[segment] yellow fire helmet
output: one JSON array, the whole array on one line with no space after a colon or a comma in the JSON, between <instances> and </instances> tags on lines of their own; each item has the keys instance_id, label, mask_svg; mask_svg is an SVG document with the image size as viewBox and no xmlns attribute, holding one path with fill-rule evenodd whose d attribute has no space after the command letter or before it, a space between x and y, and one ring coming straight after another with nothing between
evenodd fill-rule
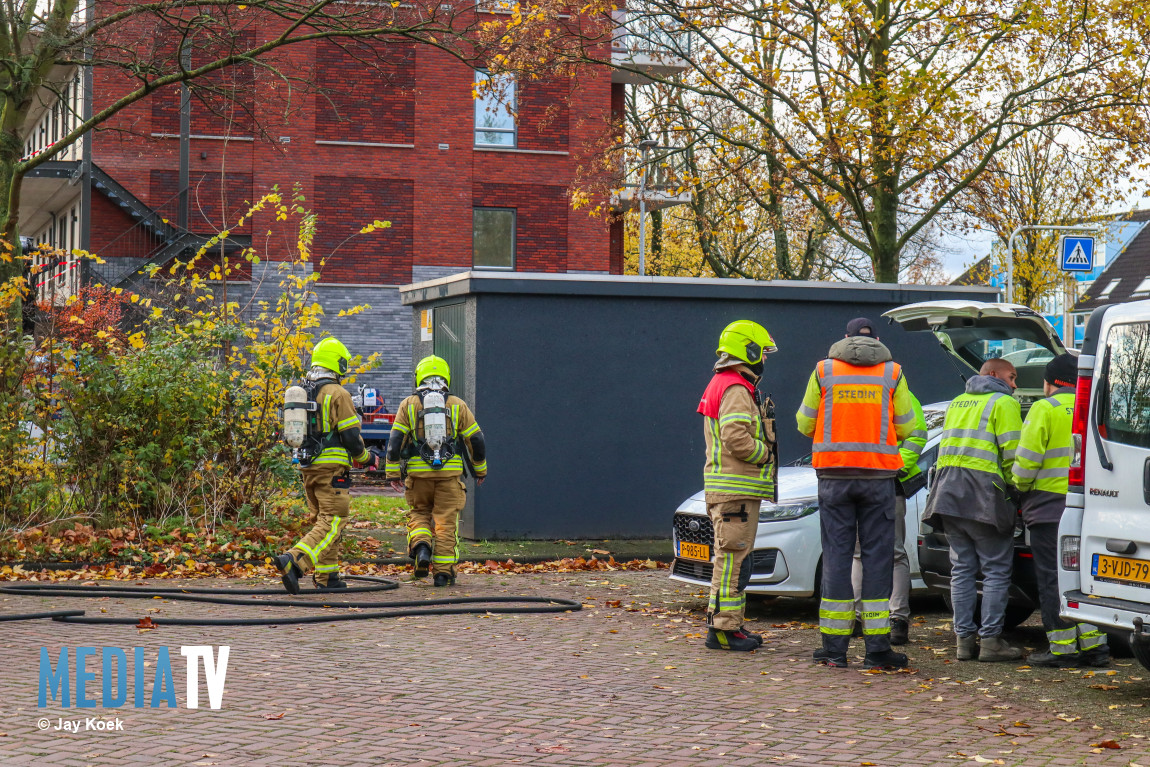
<instances>
[{"instance_id":1,"label":"yellow fire helmet","mask_svg":"<svg viewBox=\"0 0 1150 767\"><path fill-rule=\"evenodd\" d=\"M776 352L777 348L767 330L757 323L749 320L739 320L729 324L721 333L716 354L726 353L751 365L755 365L763 361L764 354Z\"/></svg>"},{"instance_id":2,"label":"yellow fire helmet","mask_svg":"<svg viewBox=\"0 0 1150 767\"><path fill-rule=\"evenodd\" d=\"M415 381L417 389L425 379L431 376L438 376L442 377L447 385L450 386L450 369L447 361L440 357L432 355L424 358L418 363L415 369Z\"/></svg>"},{"instance_id":3,"label":"yellow fire helmet","mask_svg":"<svg viewBox=\"0 0 1150 767\"><path fill-rule=\"evenodd\" d=\"M351 359L351 354L344 344L334 337L329 337L320 341L313 349L311 360L311 366L318 366L329 370L341 376L348 372Z\"/></svg>"}]
</instances>

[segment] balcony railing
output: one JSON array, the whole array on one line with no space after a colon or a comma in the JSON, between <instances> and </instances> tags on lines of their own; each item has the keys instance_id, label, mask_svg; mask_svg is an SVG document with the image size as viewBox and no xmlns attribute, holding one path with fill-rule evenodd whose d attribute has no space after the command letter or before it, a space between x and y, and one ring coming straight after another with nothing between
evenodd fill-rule
<instances>
[{"instance_id":1,"label":"balcony railing","mask_svg":"<svg viewBox=\"0 0 1150 767\"><path fill-rule=\"evenodd\" d=\"M627 166L621 187L613 194L613 206L621 209L637 207L641 196L649 210L690 203L691 199L691 185L685 162L685 157L681 149L660 147L648 153L645 166L639 153L629 154L625 159Z\"/></svg>"},{"instance_id":2,"label":"balcony railing","mask_svg":"<svg viewBox=\"0 0 1150 767\"><path fill-rule=\"evenodd\" d=\"M41 116L25 137L23 159L28 159L50 148L80 124L83 105L83 90L81 77L78 70L70 80L60 84L61 88L59 96ZM81 159L83 139L73 143L52 159L62 161L68 161Z\"/></svg>"},{"instance_id":3,"label":"balcony railing","mask_svg":"<svg viewBox=\"0 0 1150 767\"><path fill-rule=\"evenodd\" d=\"M615 22L615 33L611 40L611 49L618 52L651 53L686 58L691 55L691 34L676 30L672 20L664 16L631 10L611 11L611 17Z\"/></svg>"}]
</instances>

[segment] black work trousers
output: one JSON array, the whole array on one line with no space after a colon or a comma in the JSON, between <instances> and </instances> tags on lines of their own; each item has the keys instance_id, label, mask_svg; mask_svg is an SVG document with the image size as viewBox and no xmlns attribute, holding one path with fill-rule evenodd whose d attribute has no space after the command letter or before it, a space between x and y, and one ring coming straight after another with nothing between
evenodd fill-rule
<instances>
[{"instance_id":1,"label":"black work trousers","mask_svg":"<svg viewBox=\"0 0 1150 767\"><path fill-rule=\"evenodd\" d=\"M1075 625L1060 618L1060 598L1058 588L1058 523L1037 523L1028 526L1039 597L1041 615L1044 628L1047 632L1071 628Z\"/></svg>"},{"instance_id":2,"label":"black work trousers","mask_svg":"<svg viewBox=\"0 0 1150 767\"><path fill-rule=\"evenodd\" d=\"M895 479L891 477L873 479L821 477L817 480L823 556L820 613L820 626L824 648L836 654L847 652L855 614L851 574L856 541L859 545L862 570L862 587L861 592L864 641L868 652L882 652L890 649L890 622L889 603L892 587L894 541Z\"/></svg>"}]
</instances>

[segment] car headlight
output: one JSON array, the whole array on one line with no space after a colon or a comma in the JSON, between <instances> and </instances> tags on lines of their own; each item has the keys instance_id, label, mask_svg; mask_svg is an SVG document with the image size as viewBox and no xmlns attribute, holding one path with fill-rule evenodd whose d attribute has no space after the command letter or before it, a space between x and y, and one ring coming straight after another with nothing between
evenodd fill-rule
<instances>
[{"instance_id":1,"label":"car headlight","mask_svg":"<svg viewBox=\"0 0 1150 767\"><path fill-rule=\"evenodd\" d=\"M792 503L760 506L759 521L763 522L798 519L812 514L818 511L817 499L810 499Z\"/></svg>"}]
</instances>

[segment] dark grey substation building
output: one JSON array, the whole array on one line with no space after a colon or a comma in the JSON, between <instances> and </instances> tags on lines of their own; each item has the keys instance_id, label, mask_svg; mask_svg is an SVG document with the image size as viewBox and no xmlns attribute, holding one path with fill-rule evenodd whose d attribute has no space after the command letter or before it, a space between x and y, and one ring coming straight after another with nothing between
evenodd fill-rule
<instances>
[{"instance_id":1,"label":"dark grey substation building","mask_svg":"<svg viewBox=\"0 0 1150 767\"><path fill-rule=\"evenodd\" d=\"M668 537L674 508L703 485L704 441L697 403L710 378L719 332L734 319L752 319L769 329L779 349L769 356L761 389L777 404L781 461L788 462L808 454L811 444L796 431L794 417L813 366L842 335L849 319L863 315L881 324L880 336L903 366L909 384L923 404L948 399L962 392L963 380L931 334L907 332L880 319L882 313L901 304L944 299L997 300L990 288L787 282L618 276L466 272L400 288L402 302L413 309L414 360L433 352L448 359L453 369L452 389L470 402L487 438L490 477L483 488L471 488L461 532L472 539Z\"/></svg>"}]
</instances>

